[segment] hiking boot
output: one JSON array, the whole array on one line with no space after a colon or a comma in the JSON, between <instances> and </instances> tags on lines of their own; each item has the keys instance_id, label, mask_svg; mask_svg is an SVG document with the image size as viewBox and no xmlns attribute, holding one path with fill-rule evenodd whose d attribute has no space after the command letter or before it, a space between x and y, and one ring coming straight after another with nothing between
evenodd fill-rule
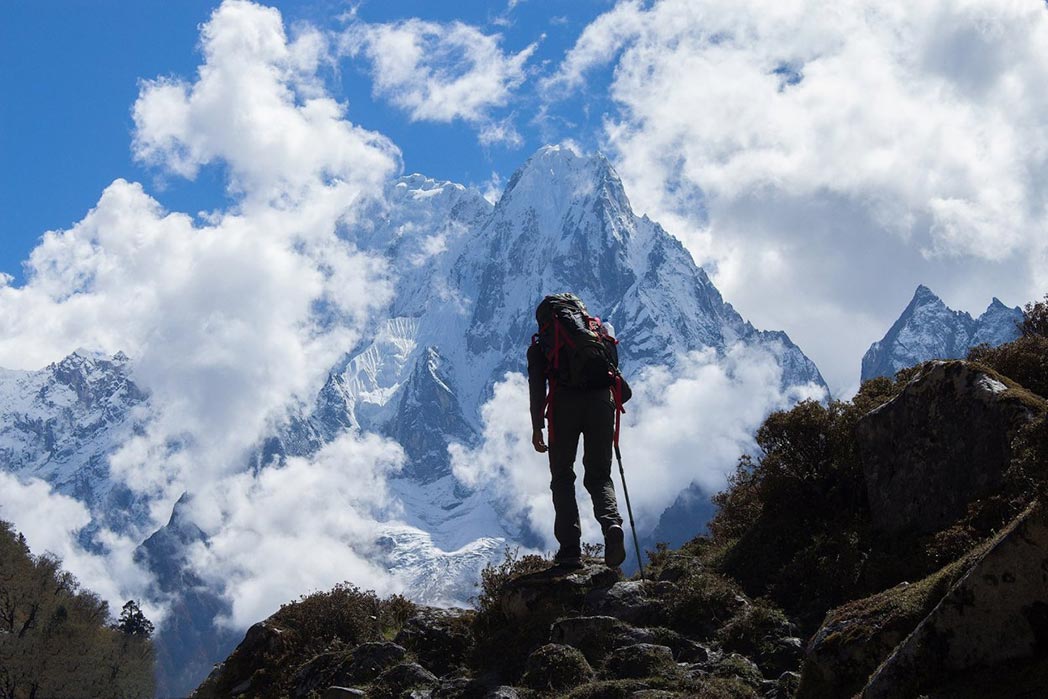
<instances>
[{"instance_id":1,"label":"hiking boot","mask_svg":"<svg viewBox=\"0 0 1048 699\"><path fill-rule=\"evenodd\" d=\"M576 570L583 567L581 553L568 553L560 551L554 556L554 567L563 570Z\"/></svg>"},{"instance_id":2,"label":"hiking boot","mask_svg":"<svg viewBox=\"0 0 1048 699\"><path fill-rule=\"evenodd\" d=\"M618 525L610 525L605 533L605 564L611 568L615 568L621 565L624 561L626 557L624 542L624 533L622 527Z\"/></svg>"}]
</instances>

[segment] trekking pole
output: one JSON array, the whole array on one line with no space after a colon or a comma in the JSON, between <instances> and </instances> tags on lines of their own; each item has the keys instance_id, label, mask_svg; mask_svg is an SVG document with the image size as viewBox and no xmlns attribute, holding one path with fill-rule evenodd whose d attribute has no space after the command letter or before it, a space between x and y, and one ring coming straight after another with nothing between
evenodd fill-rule
<instances>
[{"instance_id":1,"label":"trekking pole","mask_svg":"<svg viewBox=\"0 0 1048 699\"><path fill-rule=\"evenodd\" d=\"M631 505L626 484L620 449L616 441L614 447L616 456L618 463L628 515L633 536L639 569L642 581L646 582L643 563L641 556L637 534Z\"/></svg>"}]
</instances>

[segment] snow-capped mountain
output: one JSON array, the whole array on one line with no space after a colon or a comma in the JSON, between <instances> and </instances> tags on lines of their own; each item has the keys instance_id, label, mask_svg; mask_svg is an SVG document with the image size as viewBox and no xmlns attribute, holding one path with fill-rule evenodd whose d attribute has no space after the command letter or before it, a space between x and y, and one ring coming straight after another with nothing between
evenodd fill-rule
<instances>
[{"instance_id":1,"label":"snow-capped mountain","mask_svg":"<svg viewBox=\"0 0 1048 699\"><path fill-rule=\"evenodd\" d=\"M995 297L983 314L974 319L966 312L952 310L926 286L919 285L911 301L881 341L873 343L862 359L861 380L865 381L879 376L893 376L898 371L926 360L963 358L970 348L983 343L995 346L1017 339L1019 333L1018 324L1023 320L1022 310L1018 307L1009 308Z\"/></svg>"},{"instance_id":2,"label":"snow-capped mountain","mask_svg":"<svg viewBox=\"0 0 1048 699\"><path fill-rule=\"evenodd\" d=\"M428 601L465 601L482 565L499 555L507 542L532 543L534 534L503 512L489 492L467 489L451 472L448 444L476 445L482 430L481 409L506 371L525 371L525 353L534 330L534 307L545 294L571 289L585 300L589 309L619 329L621 365L627 376L645 365L672 365L683 353L708 347L722 352L737 342L767 350L781 365L783 386L825 384L815 365L782 332L757 331L727 303L681 243L654 222L633 212L618 176L603 155L582 156L565 147L551 146L539 150L513 176L495 206L475 190L413 174L389 185L385 199L357 218L362 222L344 233L348 242L385 259L396 274L393 297L385 313L375 319L359 346L347 349L311 405L258 445L243 468L267 468L292 455L311 455L349 429L375 432L399 441L408 457L404 470L389 483L403 514L386 528L378 543L386 566L406 580L415 597ZM99 517L140 507L128 490L110 480L105 457L135 430L137 411L147 409L148 397L130 381L130 361L121 355L109 360L76 354L39 372L0 372L0 467L37 475L90 504ZM209 537L176 507L170 522L143 544L138 557L158 575L160 592L176 595L180 621L160 641L178 646L160 653L170 661L165 691L183 693L221 656L199 630L224 609L220 599L200 586L183 554L184 547ZM693 535L703 523L676 515L664 519L663 529L683 519Z\"/></svg>"},{"instance_id":3,"label":"snow-capped mountain","mask_svg":"<svg viewBox=\"0 0 1048 699\"><path fill-rule=\"evenodd\" d=\"M97 517L81 535L82 543L90 549L92 533L102 526L119 531L127 531L148 521L148 513L127 487L110 476L108 456L141 426L147 396L131 379L129 359L121 353L111 357L81 349L62 360L35 371L0 370L0 468L27 478L36 477L48 482L55 490L83 502Z\"/></svg>"}]
</instances>

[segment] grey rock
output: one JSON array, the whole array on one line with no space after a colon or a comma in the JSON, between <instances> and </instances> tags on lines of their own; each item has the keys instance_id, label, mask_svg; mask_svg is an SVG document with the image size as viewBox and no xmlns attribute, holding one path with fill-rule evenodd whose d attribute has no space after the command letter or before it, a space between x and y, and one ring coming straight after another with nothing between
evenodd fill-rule
<instances>
[{"instance_id":1,"label":"grey rock","mask_svg":"<svg viewBox=\"0 0 1048 699\"><path fill-rule=\"evenodd\" d=\"M615 648L636 643L635 636L636 629L613 617L604 616L562 618L551 626L550 638L553 643L568 645L580 650L591 664L600 664L608 653Z\"/></svg>"},{"instance_id":2,"label":"grey rock","mask_svg":"<svg viewBox=\"0 0 1048 699\"><path fill-rule=\"evenodd\" d=\"M670 648L675 659L679 662L695 663L700 662L708 662L712 656L712 651L707 647L697 642L693 641L670 629L659 627L652 628L634 628L626 636L635 643L645 643L665 646Z\"/></svg>"},{"instance_id":3,"label":"grey rock","mask_svg":"<svg viewBox=\"0 0 1048 699\"><path fill-rule=\"evenodd\" d=\"M485 695L484 699L519 699L519 694L514 687L506 686L500 686L495 688Z\"/></svg>"},{"instance_id":4,"label":"grey rock","mask_svg":"<svg viewBox=\"0 0 1048 699\"><path fill-rule=\"evenodd\" d=\"M499 602L501 610L510 620L521 621L545 617L552 618L583 610L587 596L595 590L610 587L622 578L619 572L601 565L586 565L581 570L564 573L552 570L518 577L505 584L500 593Z\"/></svg>"},{"instance_id":5,"label":"grey rock","mask_svg":"<svg viewBox=\"0 0 1048 699\"><path fill-rule=\"evenodd\" d=\"M386 670L401 662L408 654L405 648L393 642L368 642L358 646L350 653L349 660L341 672L353 683L360 683L369 682Z\"/></svg>"},{"instance_id":6,"label":"grey rock","mask_svg":"<svg viewBox=\"0 0 1048 699\"><path fill-rule=\"evenodd\" d=\"M894 399L865 415L856 427L857 446L862 462L873 524L884 533L933 532L958 520L966 511L968 503L998 487L1011 459L1010 432L1033 417L1033 410L1024 394L1008 390L1006 383L972 363L955 361L931 363Z\"/></svg>"},{"instance_id":7,"label":"grey rock","mask_svg":"<svg viewBox=\"0 0 1048 699\"><path fill-rule=\"evenodd\" d=\"M804 657L803 641L796 637L779 638L771 644L771 649L764 651L757 657L760 667L773 676L778 676L785 672L798 670Z\"/></svg>"},{"instance_id":8,"label":"grey rock","mask_svg":"<svg viewBox=\"0 0 1048 699\"><path fill-rule=\"evenodd\" d=\"M407 621L396 637L396 642L415 654L421 663L435 673L442 676L460 668L465 664L474 646L474 641L468 623L465 623L462 610L421 607L418 612Z\"/></svg>"},{"instance_id":9,"label":"grey rock","mask_svg":"<svg viewBox=\"0 0 1048 699\"><path fill-rule=\"evenodd\" d=\"M351 699L354 697L365 697L366 693L362 690L354 688L339 686L330 686L324 690L321 696L324 699Z\"/></svg>"},{"instance_id":10,"label":"grey rock","mask_svg":"<svg viewBox=\"0 0 1048 699\"><path fill-rule=\"evenodd\" d=\"M647 626L665 623L665 606L659 598L659 594L665 594L672 585L668 583L647 583L640 581L621 581L607 588L599 588L586 595L586 609L590 614L612 616L632 624L638 624Z\"/></svg>"},{"instance_id":11,"label":"grey rock","mask_svg":"<svg viewBox=\"0 0 1048 699\"><path fill-rule=\"evenodd\" d=\"M990 547L870 678L863 692L864 699L887 699L891 697L918 695L967 670L1043 655L1048 630L1048 507L1037 501L998 535Z\"/></svg>"},{"instance_id":12,"label":"grey rock","mask_svg":"<svg viewBox=\"0 0 1048 699\"><path fill-rule=\"evenodd\" d=\"M382 673L374 682L395 696L408 691L416 689L431 689L439 684L438 678L432 673L416 663L400 663Z\"/></svg>"},{"instance_id":13,"label":"grey rock","mask_svg":"<svg viewBox=\"0 0 1048 699\"><path fill-rule=\"evenodd\" d=\"M758 665L748 658L736 653L732 653L722 657L708 667L710 674L716 677L735 678L757 690L765 680Z\"/></svg>"},{"instance_id":14,"label":"grey rock","mask_svg":"<svg viewBox=\"0 0 1048 699\"><path fill-rule=\"evenodd\" d=\"M664 676L676 673L678 669L674 660L672 650L666 646L643 643L639 643L619 648L611 652L605 661L604 673L607 677L617 679L637 679L656 676Z\"/></svg>"},{"instance_id":15,"label":"grey rock","mask_svg":"<svg viewBox=\"0 0 1048 699\"><path fill-rule=\"evenodd\" d=\"M561 691L570 689L592 680L594 676L593 669L578 649L562 644L547 644L537 649L528 657L521 682L525 686L535 690L546 691Z\"/></svg>"}]
</instances>

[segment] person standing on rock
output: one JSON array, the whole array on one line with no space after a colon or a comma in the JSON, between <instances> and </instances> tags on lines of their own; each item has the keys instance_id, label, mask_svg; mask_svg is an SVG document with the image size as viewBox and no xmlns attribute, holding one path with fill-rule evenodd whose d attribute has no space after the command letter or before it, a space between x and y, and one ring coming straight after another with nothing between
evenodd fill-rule
<instances>
[{"instance_id":1,"label":"person standing on rock","mask_svg":"<svg viewBox=\"0 0 1048 699\"><path fill-rule=\"evenodd\" d=\"M576 477L574 467L579 439L583 438L584 485L592 499L595 516L603 532L605 543L605 564L617 568L625 559L624 536L611 474L614 442L617 435L617 415L632 393L618 370L617 342L609 325L589 315L581 299L569 292L545 297L536 310L539 332L535 334L527 353L531 417L533 430L532 444L537 452L549 454L552 496L555 512L554 534L560 546L554 561L559 568L574 569L581 567L581 530L574 486ZM542 434L548 419L548 445Z\"/></svg>"}]
</instances>

